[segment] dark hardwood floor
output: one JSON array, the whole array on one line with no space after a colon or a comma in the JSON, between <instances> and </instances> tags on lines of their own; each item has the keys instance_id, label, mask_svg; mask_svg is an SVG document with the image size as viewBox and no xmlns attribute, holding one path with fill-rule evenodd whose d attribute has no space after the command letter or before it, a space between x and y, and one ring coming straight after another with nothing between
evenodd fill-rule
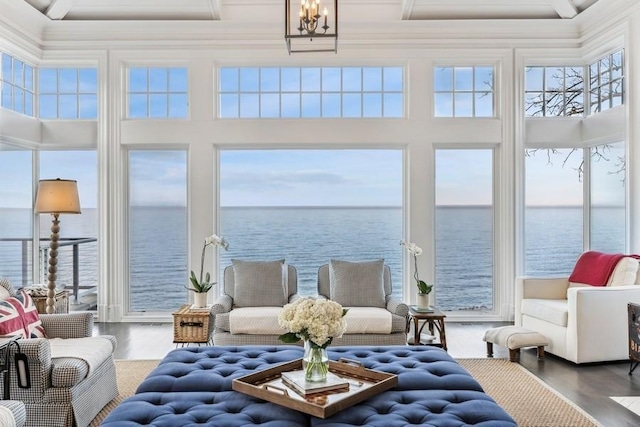
<instances>
[{"instance_id":1,"label":"dark hardwood floor","mask_svg":"<svg viewBox=\"0 0 640 427\"><path fill-rule=\"evenodd\" d=\"M577 366L549 354L544 360L537 360L535 348L521 351L520 362L523 366L557 391L568 398L590 414L606 427L640 426L640 417L612 400L610 396L640 396L640 368L632 376L628 376L629 362L583 365ZM160 359L177 346L173 342L173 325L169 323L95 323L95 334L108 334L116 336L118 340L118 348L115 354L115 359ZM455 358L486 358L486 346L482 338L487 329L496 326L505 325L496 323L466 323L446 322L448 352ZM494 357L507 358L509 353L502 347L494 346Z\"/></svg>"}]
</instances>

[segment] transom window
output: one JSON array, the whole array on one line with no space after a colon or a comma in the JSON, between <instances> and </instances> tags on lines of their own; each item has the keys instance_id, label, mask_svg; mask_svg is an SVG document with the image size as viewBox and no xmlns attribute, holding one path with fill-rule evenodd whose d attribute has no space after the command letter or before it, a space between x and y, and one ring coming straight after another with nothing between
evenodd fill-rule
<instances>
[{"instance_id":1,"label":"transom window","mask_svg":"<svg viewBox=\"0 0 640 427\"><path fill-rule=\"evenodd\" d=\"M39 118L44 119L97 119L97 68L40 68L38 72L39 106Z\"/></svg>"},{"instance_id":2,"label":"transom window","mask_svg":"<svg viewBox=\"0 0 640 427\"><path fill-rule=\"evenodd\" d=\"M148 67L133 67L128 69L128 104L127 117L135 119L146 118L188 118L188 73L186 68Z\"/></svg>"},{"instance_id":3,"label":"transom window","mask_svg":"<svg viewBox=\"0 0 640 427\"><path fill-rule=\"evenodd\" d=\"M1 102L1 107L23 114L34 117L34 69L29 65L5 53L2 53L2 64L0 68Z\"/></svg>"},{"instance_id":4,"label":"transom window","mask_svg":"<svg viewBox=\"0 0 640 427\"><path fill-rule=\"evenodd\" d=\"M481 66L448 67L436 66L434 70L434 117L495 117L493 90L494 86L494 67Z\"/></svg>"},{"instance_id":5,"label":"transom window","mask_svg":"<svg viewBox=\"0 0 640 427\"><path fill-rule=\"evenodd\" d=\"M404 100L403 95L403 67L288 67L284 68L272 67L222 67L219 73L219 107L218 114L220 118L378 118L402 117Z\"/></svg>"},{"instance_id":6,"label":"transom window","mask_svg":"<svg viewBox=\"0 0 640 427\"><path fill-rule=\"evenodd\" d=\"M525 108L526 116L546 117L579 116L584 116L584 72L582 66L573 67L565 66L546 67L538 66L533 66L525 68Z\"/></svg>"},{"instance_id":7,"label":"transom window","mask_svg":"<svg viewBox=\"0 0 640 427\"><path fill-rule=\"evenodd\" d=\"M590 93L590 112L591 114L606 110L623 104L624 100L623 96L624 86L623 63L623 51L617 51L589 65Z\"/></svg>"}]
</instances>

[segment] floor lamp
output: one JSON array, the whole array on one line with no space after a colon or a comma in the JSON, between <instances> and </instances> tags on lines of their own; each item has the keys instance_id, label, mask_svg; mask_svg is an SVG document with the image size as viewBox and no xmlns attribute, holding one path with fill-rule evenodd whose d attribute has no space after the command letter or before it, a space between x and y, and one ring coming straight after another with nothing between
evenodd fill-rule
<instances>
[{"instance_id":1,"label":"floor lamp","mask_svg":"<svg viewBox=\"0 0 640 427\"><path fill-rule=\"evenodd\" d=\"M48 275L48 280L46 306L46 313L51 314L55 312L55 298L57 263L57 256L60 226L59 225L59 214L64 213L78 214L81 213L76 180L65 180L59 179L54 179L40 180L37 191L34 212L38 214L45 213L51 213L53 218L53 223L51 228Z\"/></svg>"}]
</instances>

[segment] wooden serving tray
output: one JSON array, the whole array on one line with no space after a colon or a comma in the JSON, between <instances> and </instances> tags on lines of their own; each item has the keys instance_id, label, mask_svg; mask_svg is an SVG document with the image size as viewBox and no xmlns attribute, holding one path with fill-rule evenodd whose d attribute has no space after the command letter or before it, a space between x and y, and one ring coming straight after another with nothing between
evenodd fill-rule
<instances>
[{"instance_id":1,"label":"wooden serving tray","mask_svg":"<svg viewBox=\"0 0 640 427\"><path fill-rule=\"evenodd\" d=\"M302 396L283 383L280 374L287 371L293 371L302 369L302 359L286 362L277 366L238 378L233 380L232 385L233 390L249 395L292 409L321 418L326 418L340 411L396 386L398 382L397 375L367 369L359 362L342 358L338 362L329 360L329 371L349 381L349 390L331 391Z\"/></svg>"}]
</instances>

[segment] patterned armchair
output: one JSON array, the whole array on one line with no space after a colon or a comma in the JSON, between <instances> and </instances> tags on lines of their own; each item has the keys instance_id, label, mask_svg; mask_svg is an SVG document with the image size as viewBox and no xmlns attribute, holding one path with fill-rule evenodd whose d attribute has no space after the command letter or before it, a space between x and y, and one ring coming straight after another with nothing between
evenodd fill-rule
<instances>
[{"instance_id":1,"label":"patterned armchair","mask_svg":"<svg viewBox=\"0 0 640 427\"><path fill-rule=\"evenodd\" d=\"M33 324L27 325L27 319L35 322L38 336L44 331L46 338L18 339L19 349L27 358L29 388L23 388L19 385L17 369L13 363L9 372L10 387L8 401L21 401L26 412L26 427L86 427L103 407L118 395L113 355L116 345L115 337L109 336L92 337L93 317L92 313L81 313L38 315L29 297L22 291L16 293L6 283L0 286L0 314L5 328L23 321L25 329L31 331L31 336L37 336L31 330ZM13 360L18 348L10 345L8 357ZM20 415L19 407L11 406L12 413ZM0 396L5 399L4 388L0 387ZM0 380L5 381L3 373Z\"/></svg>"}]
</instances>

